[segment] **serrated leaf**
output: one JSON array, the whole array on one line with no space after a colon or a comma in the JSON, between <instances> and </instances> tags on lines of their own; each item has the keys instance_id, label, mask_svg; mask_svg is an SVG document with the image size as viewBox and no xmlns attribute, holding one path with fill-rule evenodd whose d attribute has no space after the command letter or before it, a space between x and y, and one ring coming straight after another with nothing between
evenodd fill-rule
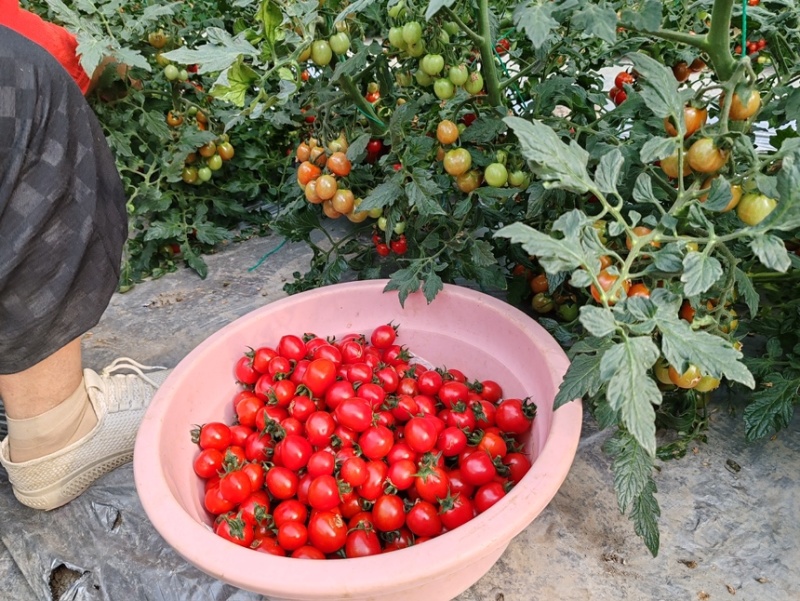
<instances>
[{"instance_id":1,"label":"serrated leaf","mask_svg":"<svg viewBox=\"0 0 800 601\"><path fill-rule=\"evenodd\" d=\"M358 13L363 11L374 3L377 0L356 0L345 7L337 16L334 22L334 24L344 20L348 15Z\"/></svg>"},{"instance_id":2,"label":"serrated leaf","mask_svg":"<svg viewBox=\"0 0 800 601\"><path fill-rule=\"evenodd\" d=\"M470 249L470 254L473 264L477 266L484 267L495 265L497 264L497 260L492 251L492 247L490 243L484 240L475 240Z\"/></svg>"},{"instance_id":3,"label":"serrated leaf","mask_svg":"<svg viewBox=\"0 0 800 601\"><path fill-rule=\"evenodd\" d=\"M552 16L555 7L548 5L530 5L520 2L515 9L513 15L513 21L518 31L526 33L525 34L536 49L541 48L559 26L559 24Z\"/></svg>"},{"instance_id":4,"label":"serrated leaf","mask_svg":"<svg viewBox=\"0 0 800 601\"><path fill-rule=\"evenodd\" d=\"M615 237L621 235L625 230L625 224L621 223L617 221L612 221L608 226L608 233L611 237Z\"/></svg>"},{"instance_id":5,"label":"serrated leaf","mask_svg":"<svg viewBox=\"0 0 800 601\"><path fill-rule=\"evenodd\" d=\"M632 506L630 517L634 524L634 531L642 538L654 558L658 555L660 544L660 538L657 521L660 514L660 509L654 494L656 491L655 481L651 477L642 493L635 500Z\"/></svg>"},{"instance_id":6,"label":"serrated leaf","mask_svg":"<svg viewBox=\"0 0 800 601\"><path fill-rule=\"evenodd\" d=\"M255 20L261 22L263 27L264 39L266 41L271 53L274 46L278 30L283 20L283 15L279 6L272 0L262 0L254 16Z\"/></svg>"},{"instance_id":7,"label":"serrated leaf","mask_svg":"<svg viewBox=\"0 0 800 601\"><path fill-rule=\"evenodd\" d=\"M425 20L428 21L435 15L444 7L451 7L455 2L455 0L431 0L426 10L425 15Z\"/></svg>"},{"instance_id":8,"label":"serrated leaf","mask_svg":"<svg viewBox=\"0 0 800 601\"><path fill-rule=\"evenodd\" d=\"M611 409L619 409L622 422L643 448L651 455L655 455L655 413L653 406L661 403L661 393L647 371L659 357L659 350L650 336L629 337L605 351L601 360L600 373L602 379L607 380L606 397Z\"/></svg>"},{"instance_id":9,"label":"serrated leaf","mask_svg":"<svg viewBox=\"0 0 800 601\"><path fill-rule=\"evenodd\" d=\"M410 206L415 207L421 217L428 217L432 215L444 215L446 214L436 198L442 191L431 177L429 172L420 168L415 168L412 174L412 181L407 184L405 190Z\"/></svg>"},{"instance_id":10,"label":"serrated leaf","mask_svg":"<svg viewBox=\"0 0 800 601\"><path fill-rule=\"evenodd\" d=\"M617 185L624 162L623 156L619 149L615 149L610 152L603 155L600 160L595 175L595 180L600 191L607 195L617 191Z\"/></svg>"},{"instance_id":11,"label":"serrated leaf","mask_svg":"<svg viewBox=\"0 0 800 601\"><path fill-rule=\"evenodd\" d=\"M780 373L773 373L764 378L767 386L753 395L753 400L744 411L745 433L748 441L753 441L767 436L775 432L788 427L794 413L794 404L800 391L800 382L796 379L788 379Z\"/></svg>"},{"instance_id":12,"label":"serrated leaf","mask_svg":"<svg viewBox=\"0 0 800 601\"><path fill-rule=\"evenodd\" d=\"M678 90L678 83L671 70L655 59L640 53L632 53L627 56L640 76L637 81L640 87L640 95L649 109L653 112L656 117L663 118L671 116L677 120L683 113L684 104Z\"/></svg>"},{"instance_id":13,"label":"serrated leaf","mask_svg":"<svg viewBox=\"0 0 800 601\"><path fill-rule=\"evenodd\" d=\"M683 253L677 244L670 243L663 248L653 254L653 265L660 271L668 273L678 273L683 267Z\"/></svg>"},{"instance_id":14,"label":"serrated leaf","mask_svg":"<svg viewBox=\"0 0 800 601\"><path fill-rule=\"evenodd\" d=\"M775 229L783 231L791 231L800 228L800 150L796 150L783 158L781 169L777 177L777 189L779 200L775 209L757 226L764 229Z\"/></svg>"},{"instance_id":15,"label":"serrated leaf","mask_svg":"<svg viewBox=\"0 0 800 601\"><path fill-rule=\"evenodd\" d=\"M359 206L359 210L366 211L373 209L381 208L392 205L403 193L402 187L393 179L384 182L375 187L363 200Z\"/></svg>"},{"instance_id":16,"label":"serrated leaf","mask_svg":"<svg viewBox=\"0 0 800 601\"><path fill-rule=\"evenodd\" d=\"M554 410L573 400L595 395L603 384L599 375L600 361L600 355L594 354L580 354L572 359L554 400Z\"/></svg>"},{"instance_id":17,"label":"serrated leaf","mask_svg":"<svg viewBox=\"0 0 800 601\"><path fill-rule=\"evenodd\" d=\"M707 198L702 205L706 210L720 212L726 209L732 198L731 185L724 177L720 175L713 179L709 190Z\"/></svg>"},{"instance_id":18,"label":"serrated leaf","mask_svg":"<svg viewBox=\"0 0 800 601\"><path fill-rule=\"evenodd\" d=\"M632 193L633 197L636 202L643 203L660 204L653 191L651 176L645 173L641 173L637 178Z\"/></svg>"},{"instance_id":19,"label":"serrated leaf","mask_svg":"<svg viewBox=\"0 0 800 601\"><path fill-rule=\"evenodd\" d=\"M252 83L258 80L258 75L251 67L239 61L232 65L225 72L224 71L213 85L210 94L215 97L230 102L240 108L244 106L246 97Z\"/></svg>"},{"instance_id":20,"label":"serrated leaf","mask_svg":"<svg viewBox=\"0 0 800 601\"><path fill-rule=\"evenodd\" d=\"M762 264L768 268L780 272L786 272L791 265L791 261L783 240L772 234L761 234L756 236L750 241L749 246Z\"/></svg>"},{"instance_id":21,"label":"serrated leaf","mask_svg":"<svg viewBox=\"0 0 800 601\"><path fill-rule=\"evenodd\" d=\"M572 26L588 35L596 36L610 44L614 44L616 40L617 17L616 13L612 8L595 4L586 4L583 9L574 13L571 19Z\"/></svg>"},{"instance_id":22,"label":"serrated leaf","mask_svg":"<svg viewBox=\"0 0 800 601\"><path fill-rule=\"evenodd\" d=\"M755 381L751 373L741 361L742 354L731 346L730 342L701 330L693 330L688 323L680 319L674 302L664 302L668 295L666 291L657 296L650 295L658 307L656 316L657 324L661 334L661 350L668 363L683 372L690 363L698 366L703 373L718 378L722 376L751 388L755 387Z\"/></svg>"},{"instance_id":23,"label":"serrated leaf","mask_svg":"<svg viewBox=\"0 0 800 601\"><path fill-rule=\"evenodd\" d=\"M515 243L520 243L527 253L538 256L541 265L549 272L572 271L580 265L583 259L583 255L581 249L567 240L557 240L522 223L515 223L504 227L495 232L494 236L508 238Z\"/></svg>"},{"instance_id":24,"label":"serrated leaf","mask_svg":"<svg viewBox=\"0 0 800 601\"><path fill-rule=\"evenodd\" d=\"M647 164L669 157L674 153L677 144L673 138L651 137L641 148L639 157L642 163Z\"/></svg>"},{"instance_id":25,"label":"serrated leaf","mask_svg":"<svg viewBox=\"0 0 800 601\"><path fill-rule=\"evenodd\" d=\"M651 32L656 31L661 27L662 21L662 11L663 7L661 2L657 0L646 0L643 4L631 9L626 8L622 12L621 21L630 24L637 30Z\"/></svg>"},{"instance_id":26,"label":"serrated leaf","mask_svg":"<svg viewBox=\"0 0 800 601\"><path fill-rule=\"evenodd\" d=\"M738 268L734 268L734 279L737 289L747 305L751 316L757 315L760 301L759 294L755 289L752 282L745 272Z\"/></svg>"},{"instance_id":27,"label":"serrated leaf","mask_svg":"<svg viewBox=\"0 0 800 601\"><path fill-rule=\"evenodd\" d=\"M366 148L372 136L368 133L364 133L350 143L346 152L347 158L352 162L358 162L366 153Z\"/></svg>"},{"instance_id":28,"label":"serrated leaf","mask_svg":"<svg viewBox=\"0 0 800 601\"><path fill-rule=\"evenodd\" d=\"M476 120L460 134L459 138L462 143L483 144L494 142L497 138L507 130L508 126L504 123L502 119L489 116L485 117L482 116Z\"/></svg>"},{"instance_id":29,"label":"serrated leaf","mask_svg":"<svg viewBox=\"0 0 800 601\"><path fill-rule=\"evenodd\" d=\"M343 57L337 61L334 71L331 77L334 81L343 76L352 76L363 70L367 63L369 56L368 48L363 47L350 57Z\"/></svg>"},{"instance_id":30,"label":"serrated leaf","mask_svg":"<svg viewBox=\"0 0 800 601\"><path fill-rule=\"evenodd\" d=\"M570 281L570 285L574 288L580 289L589 287L592 283L592 279L590 274L586 271L582 269L576 269L572 274ZM555 286L550 286L550 289L555 289Z\"/></svg>"},{"instance_id":31,"label":"serrated leaf","mask_svg":"<svg viewBox=\"0 0 800 601\"><path fill-rule=\"evenodd\" d=\"M591 335L598 337L604 337L613 334L616 329L617 325L613 315L609 310L603 308L590 305L584 305L580 307L579 319L581 323Z\"/></svg>"},{"instance_id":32,"label":"serrated leaf","mask_svg":"<svg viewBox=\"0 0 800 601\"><path fill-rule=\"evenodd\" d=\"M573 141L568 145L562 142L554 130L538 121L529 121L516 117L505 117L505 121L514 131L519 140L523 156L532 163L531 170L543 180L557 187L581 194L587 191L593 184L587 172L589 154Z\"/></svg>"},{"instance_id":33,"label":"serrated leaf","mask_svg":"<svg viewBox=\"0 0 800 601\"><path fill-rule=\"evenodd\" d=\"M260 52L244 39L242 33L232 38L226 31L218 30L215 38L220 40L220 44L206 43L194 49L180 48L163 53L164 58L182 64L198 64L198 74L205 74L225 70L242 56L256 57ZM209 34L216 28L209 28Z\"/></svg>"},{"instance_id":34,"label":"serrated leaf","mask_svg":"<svg viewBox=\"0 0 800 601\"><path fill-rule=\"evenodd\" d=\"M718 259L703 253L693 251L688 253L683 260L683 264L684 272L681 276L681 280L684 284L684 291L687 296L695 296L708 290L719 280L723 273L722 267Z\"/></svg>"},{"instance_id":35,"label":"serrated leaf","mask_svg":"<svg viewBox=\"0 0 800 601\"><path fill-rule=\"evenodd\" d=\"M602 449L613 457L612 468L614 476L614 486L620 511L624 514L634 501L645 489L652 476L652 471L654 466L653 459L629 432L619 431L612 437L608 439Z\"/></svg>"}]
</instances>

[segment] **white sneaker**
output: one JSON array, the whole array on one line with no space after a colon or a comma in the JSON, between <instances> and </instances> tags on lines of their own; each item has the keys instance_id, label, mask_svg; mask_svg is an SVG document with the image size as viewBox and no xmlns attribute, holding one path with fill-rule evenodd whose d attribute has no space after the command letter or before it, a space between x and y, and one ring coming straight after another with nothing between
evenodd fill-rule
<instances>
[{"instance_id":1,"label":"white sneaker","mask_svg":"<svg viewBox=\"0 0 800 601\"><path fill-rule=\"evenodd\" d=\"M136 435L147 407L155 392L173 370L162 367L145 366L127 358L119 358L99 373L89 369L84 369L84 381L90 401L98 418L96 427L82 438L59 451L43 457L19 463L11 462L7 437L0 444L0 462L6 470L16 498L23 504L36 509L49 510L62 506L77 497L101 476L132 460ZM120 369L133 373L117 373Z\"/></svg>"}]
</instances>

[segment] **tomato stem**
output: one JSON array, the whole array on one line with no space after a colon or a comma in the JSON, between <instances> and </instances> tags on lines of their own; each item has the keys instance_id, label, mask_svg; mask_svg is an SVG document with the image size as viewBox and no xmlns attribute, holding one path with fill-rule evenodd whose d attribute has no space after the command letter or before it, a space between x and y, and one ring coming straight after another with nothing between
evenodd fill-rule
<instances>
[{"instance_id":1,"label":"tomato stem","mask_svg":"<svg viewBox=\"0 0 800 601\"><path fill-rule=\"evenodd\" d=\"M479 20L480 42L477 42L480 50L483 75L487 93L488 100L491 106L496 107L502 106L503 102L499 79L494 58L494 48L491 36L491 26L490 17L489 0L480 0L479 5Z\"/></svg>"}]
</instances>

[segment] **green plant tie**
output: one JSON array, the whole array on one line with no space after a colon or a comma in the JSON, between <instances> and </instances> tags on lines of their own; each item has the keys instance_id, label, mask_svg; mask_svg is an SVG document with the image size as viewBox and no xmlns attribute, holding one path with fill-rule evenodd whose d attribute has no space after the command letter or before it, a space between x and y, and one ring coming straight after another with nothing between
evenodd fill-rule
<instances>
[{"instance_id":1,"label":"green plant tie","mask_svg":"<svg viewBox=\"0 0 800 601\"><path fill-rule=\"evenodd\" d=\"M747 36L747 10L748 0L742 0L742 31L741 52L741 56L745 56L746 52Z\"/></svg>"},{"instance_id":2,"label":"green plant tie","mask_svg":"<svg viewBox=\"0 0 800 601\"><path fill-rule=\"evenodd\" d=\"M286 239L284 238L277 247L269 251L261 257L257 263L253 266L248 269L248 272L251 272L260 267L263 262L269 257L279 251L286 243Z\"/></svg>"},{"instance_id":3,"label":"green plant tie","mask_svg":"<svg viewBox=\"0 0 800 601\"><path fill-rule=\"evenodd\" d=\"M357 111L361 113L364 116L375 123L385 128L385 124L382 121L371 115L365 111L360 107L356 106Z\"/></svg>"}]
</instances>

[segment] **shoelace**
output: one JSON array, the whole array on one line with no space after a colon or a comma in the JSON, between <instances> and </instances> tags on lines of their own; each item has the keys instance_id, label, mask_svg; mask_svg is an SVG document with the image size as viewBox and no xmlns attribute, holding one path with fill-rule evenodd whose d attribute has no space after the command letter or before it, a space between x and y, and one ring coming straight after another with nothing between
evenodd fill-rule
<instances>
[{"instance_id":1,"label":"shoelace","mask_svg":"<svg viewBox=\"0 0 800 601\"><path fill-rule=\"evenodd\" d=\"M147 382L155 388L159 388L159 384L148 377L144 372L144 370L152 371L169 369L163 366L147 366L127 357L120 357L113 361L100 372L100 376L127 375L135 375ZM134 372L133 374L117 374L117 372L123 370L128 370Z\"/></svg>"}]
</instances>

